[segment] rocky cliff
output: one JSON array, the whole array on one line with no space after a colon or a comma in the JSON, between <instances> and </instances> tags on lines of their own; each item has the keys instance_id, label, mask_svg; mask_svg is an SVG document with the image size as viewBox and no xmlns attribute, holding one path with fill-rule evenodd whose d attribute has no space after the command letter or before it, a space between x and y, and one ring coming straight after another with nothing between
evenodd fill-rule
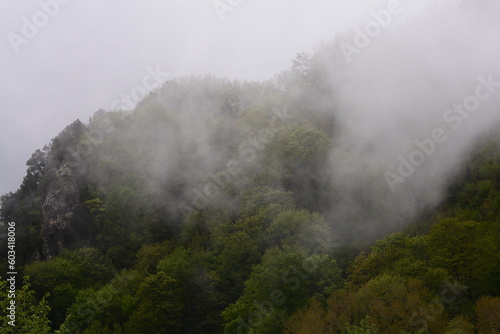
<instances>
[{"instance_id":1,"label":"rocky cliff","mask_svg":"<svg viewBox=\"0 0 500 334\"><path fill-rule=\"evenodd\" d=\"M40 238L41 252L40 257L44 259L49 259L59 254L62 249L68 247L68 236L71 230L76 208L80 201L80 193L77 182L78 178L85 173L85 169L81 160L78 154L67 153L59 168L56 170L54 179L51 183L46 197L42 206L42 214L43 224L41 229Z\"/></svg>"}]
</instances>

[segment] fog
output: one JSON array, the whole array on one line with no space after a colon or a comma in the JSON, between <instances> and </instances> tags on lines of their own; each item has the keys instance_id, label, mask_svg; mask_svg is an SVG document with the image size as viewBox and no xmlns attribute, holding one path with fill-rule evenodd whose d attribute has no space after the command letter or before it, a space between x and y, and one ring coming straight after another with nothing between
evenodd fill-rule
<instances>
[{"instance_id":1,"label":"fog","mask_svg":"<svg viewBox=\"0 0 500 334\"><path fill-rule=\"evenodd\" d=\"M403 2L389 2L373 11L353 28L337 35L333 42L321 48L312 63L323 71L328 83L328 97L311 102L317 109L334 116L337 124L333 148L329 153L329 170L332 174L332 185L336 193L324 214L343 240L358 239L373 240L408 225L417 217L436 207L443 200L448 186L463 169L467 155L481 136L498 127L500 119L500 54L498 12L498 1L443 1L417 5ZM166 143L157 149L154 165L138 167L152 177L154 185L179 177L168 173L179 168L176 164L183 157L172 155L185 143L193 143L200 161L184 168L186 175L201 175L190 179L179 198L165 201L175 211L180 204L199 209L208 201L223 203L231 199L208 195L211 183L217 188L210 178L203 181L204 176L217 172L228 174L226 164L232 158L227 155L231 143L258 136L257 133L244 134L233 131L237 127L224 117L219 104L190 105L190 99L173 108L186 111L176 119L177 124L159 142ZM247 173L258 173L267 162L247 154L240 144L239 166L251 159ZM288 105L289 109L307 118L307 106ZM157 98L165 103L176 99L159 93ZM213 145L214 138L224 138L222 146ZM220 126L207 127L213 117ZM262 121L262 128L270 127L269 122Z\"/></svg>"},{"instance_id":2,"label":"fog","mask_svg":"<svg viewBox=\"0 0 500 334\"><path fill-rule=\"evenodd\" d=\"M13 47L12 40L4 39L2 49L4 54L1 109L3 127L1 145L3 178L0 193L15 190L25 172L24 163L33 151L46 143L68 124L78 118L84 121L98 109L133 108L135 101L127 101L122 97L139 86L159 87L160 81L182 76L208 74L234 79L263 81L288 68L297 53L318 50L318 43L325 42L314 58L314 65L322 68L327 79L329 99L315 102L319 109L333 114L337 122L334 148L328 153L332 182L337 195L325 212L326 217L346 240L362 231L368 240L378 237L407 223L426 210L437 205L478 138L499 125L500 117L500 29L498 0L429 2L399 1L354 1L348 5L336 1L327 5L319 2L277 1L271 5L262 1L243 2L226 12L216 11L211 2L110 2L105 4L72 2L60 7L59 11L33 39ZM175 107L181 104L185 113L172 120L170 128L154 140L150 150L158 149L154 160L132 166L150 177L153 184L173 179L170 170L179 170L178 161L183 155L181 143L194 143L199 161L182 170L187 175L203 175L224 169L230 158L225 150L211 147L214 138L222 139L222 146L241 141L249 134L231 134L232 122L221 118L220 105L188 105L196 100L197 91L187 93L193 100L179 101L158 91L157 98ZM36 12L38 4L32 1L31 5L4 5L2 31L7 35L22 29L22 18ZM204 185L199 179L191 179L182 191L184 195L166 205L176 211L183 201L192 207L193 190ZM130 132L117 135L125 142L135 142L138 133ZM258 170L261 160L255 159L252 168ZM214 120L221 122L218 126L206 127ZM153 97L143 107L156 103ZM146 77L159 79L145 82Z\"/></svg>"},{"instance_id":3,"label":"fog","mask_svg":"<svg viewBox=\"0 0 500 334\"><path fill-rule=\"evenodd\" d=\"M449 183L463 167L464 159L479 137L500 126L500 25L498 21L499 1L443 1L429 4L419 14L399 23L387 22L390 31L384 31L372 37L355 32L344 38L326 54L325 61L331 68L332 91L336 97L340 133L338 145L330 157L337 187L343 198L332 206L330 218L348 226L357 225L368 236L382 236L381 226L388 227L410 221L416 215L440 203ZM358 49L355 53L347 51L346 41ZM341 66L347 60L350 66ZM401 6L397 12L405 12Z\"/></svg>"},{"instance_id":4,"label":"fog","mask_svg":"<svg viewBox=\"0 0 500 334\"><path fill-rule=\"evenodd\" d=\"M242 1L231 11L223 12L223 22L215 9L212 1L153 1L69 1L29 0L21 2L2 1L0 5L0 56L2 60L0 67L0 121L3 126L0 135L1 172L0 193L17 190L26 170L25 163L33 152L47 143L68 124L77 119L84 121L100 108L109 110L115 101L141 82L149 66L173 76L210 73L232 79L263 80L288 67L296 53L312 50L318 42L330 40L340 31L369 17L370 10L386 6L386 1L289 1ZM27 26L26 19L33 25L34 19L38 20L36 31Z\"/></svg>"}]
</instances>

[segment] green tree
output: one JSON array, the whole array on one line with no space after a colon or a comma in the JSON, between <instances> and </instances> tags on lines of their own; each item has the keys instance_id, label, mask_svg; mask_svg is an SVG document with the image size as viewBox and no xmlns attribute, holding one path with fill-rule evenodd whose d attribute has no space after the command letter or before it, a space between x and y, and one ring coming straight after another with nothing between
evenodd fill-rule
<instances>
[{"instance_id":1,"label":"green tree","mask_svg":"<svg viewBox=\"0 0 500 334\"><path fill-rule=\"evenodd\" d=\"M105 193L99 196L85 202L88 208L94 214L94 221L97 231L96 243L99 250L103 252L116 265L121 268L132 266L135 260L135 254L140 247L142 242L143 232L139 223L144 216L142 202L144 193L142 188L141 181L136 176L129 179L125 179L121 180Z\"/></svg>"},{"instance_id":2,"label":"green tree","mask_svg":"<svg viewBox=\"0 0 500 334\"><path fill-rule=\"evenodd\" d=\"M57 257L45 262L40 262L30 265L25 268L25 274L30 275L34 290L37 291L38 296L42 296L49 291L50 295L47 300L51 306L51 311L49 317L51 319L53 326L57 328L65 319L67 309L71 306L77 294L78 290L75 283L89 276L79 276L76 268L71 261L60 257Z\"/></svg>"},{"instance_id":3,"label":"green tree","mask_svg":"<svg viewBox=\"0 0 500 334\"><path fill-rule=\"evenodd\" d=\"M415 279L405 279L401 277L386 274L382 274L366 283L357 291L354 304L355 314L363 316L369 316L374 325L383 333L399 333L405 331L417 331L423 328L429 328L435 332L441 331L445 324L445 320L440 299L435 299L436 303L431 303L433 295L423 286L423 281ZM438 311L431 313L428 308L438 309Z\"/></svg>"},{"instance_id":4,"label":"green tree","mask_svg":"<svg viewBox=\"0 0 500 334\"><path fill-rule=\"evenodd\" d=\"M383 273L395 275L407 278L417 278L423 281L432 292L437 293L441 292L441 285L444 280L452 280L452 277L445 269L437 267L431 265L427 237L425 236L410 237L402 233L395 233L375 242L369 254L362 252L358 256L349 267L349 277L348 282L351 287L359 287L375 277Z\"/></svg>"},{"instance_id":5,"label":"green tree","mask_svg":"<svg viewBox=\"0 0 500 334\"><path fill-rule=\"evenodd\" d=\"M163 242L150 245L145 245L141 247L137 253L137 260L134 267L138 270L142 270L151 273L155 273L158 262L168 254L170 250L170 245L168 241Z\"/></svg>"},{"instance_id":6,"label":"green tree","mask_svg":"<svg viewBox=\"0 0 500 334\"><path fill-rule=\"evenodd\" d=\"M279 213L264 233L264 237L268 247L286 244L299 246L312 251L319 246L318 239L324 238L330 235L330 230L327 224L319 214L312 214L304 210L299 211L286 211Z\"/></svg>"},{"instance_id":7,"label":"green tree","mask_svg":"<svg viewBox=\"0 0 500 334\"><path fill-rule=\"evenodd\" d=\"M366 317L366 318L361 321L360 325L353 325L348 327L346 331L346 334L376 334L380 333L378 329L371 321L369 316Z\"/></svg>"},{"instance_id":8,"label":"green tree","mask_svg":"<svg viewBox=\"0 0 500 334\"><path fill-rule=\"evenodd\" d=\"M422 333L428 331L432 333L441 333L446 326L447 321L443 306L439 298L433 298L432 294L423 286L423 282L416 279L407 279L393 275L383 274L374 278L356 290L351 289L334 291L326 301L314 299L306 306L299 310L287 321L285 333L310 333L307 328L314 328L317 333Z\"/></svg>"},{"instance_id":9,"label":"green tree","mask_svg":"<svg viewBox=\"0 0 500 334\"><path fill-rule=\"evenodd\" d=\"M0 319L0 327L1 333L34 333L47 334L51 332L50 323L48 316L50 309L46 300L48 293L38 302L29 282L29 276L25 276L22 288L17 287L15 298L11 298L7 295L11 294L6 279L0 277L0 308L9 315L12 314L8 309L13 307L10 301L15 301L15 318L10 318L4 314ZM20 282L18 278L16 283Z\"/></svg>"},{"instance_id":10,"label":"green tree","mask_svg":"<svg viewBox=\"0 0 500 334\"><path fill-rule=\"evenodd\" d=\"M305 122L294 122L286 126L278 135L276 139L269 147L266 164L274 165L274 161L278 160L278 164L282 166L282 176L281 181L284 189L293 193L296 206L301 208L305 208L311 211L321 211L327 208L330 204L329 200L331 193L329 175L327 172L327 162L328 152L332 145L331 139L323 132L314 126Z\"/></svg>"},{"instance_id":11,"label":"green tree","mask_svg":"<svg viewBox=\"0 0 500 334\"><path fill-rule=\"evenodd\" d=\"M140 285L144 279L144 274L138 271L132 270L124 270L119 273L107 284L98 290L92 289L88 289L80 290L74 302L67 312L68 314L64 322L60 327L58 333L63 334L69 334L78 333L84 331L90 327L97 331L97 327L102 329L109 328L121 328L123 324L127 321L134 310L136 305L135 297Z\"/></svg>"},{"instance_id":12,"label":"green tree","mask_svg":"<svg viewBox=\"0 0 500 334\"><path fill-rule=\"evenodd\" d=\"M284 192L279 190L268 187L256 187L244 195L241 201L240 208L240 218L248 218L256 215L263 210L277 206L282 210L294 208L292 193L288 192ZM271 211L275 213L275 210Z\"/></svg>"},{"instance_id":13,"label":"green tree","mask_svg":"<svg viewBox=\"0 0 500 334\"><path fill-rule=\"evenodd\" d=\"M461 316L457 316L450 321L448 326L446 329L445 334L474 334L475 332L475 326L469 321L464 317L466 316L459 315Z\"/></svg>"},{"instance_id":14,"label":"green tree","mask_svg":"<svg viewBox=\"0 0 500 334\"><path fill-rule=\"evenodd\" d=\"M249 233L242 231L238 231L229 235L222 240L222 245L220 253L216 253L215 268L220 277L219 285L222 292L227 296L226 300L233 302L236 300L243 290L245 281L250 274L252 266L257 264L260 260L261 256L258 245L258 241L250 237Z\"/></svg>"},{"instance_id":15,"label":"green tree","mask_svg":"<svg viewBox=\"0 0 500 334\"><path fill-rule=\"evenodd\" d=\"M182 332L203 332L216 333L220 331L220 324L221 298L215 288L217 276L209 267L213 262L212 254L205 251L194 251L181 248L177 248L170 254L160 261L157 267L159 272L164 272L169 276L178 282L179 291L182 297L183 307L185 311L182 315Z\"/></svg>"},{"instance_id":16,"label":"green tree","mask_svg":"<svg viewBox=\"0 0 500 334\"><path fill-rule=\"evenodd\" d=\"M432 264L445 269L457 279L460 283L469 287L468 292L470 297L475 297L482 294L486 294L495 289L494 283L496 279L493 275L496 265L500 260L498 245L495 241L494 236L487 233L486 224L473 221L461 221L457 219L443 219L430 230L429 237L429 245Z\"/></svg>"},{"instance_id":17,"label":"green tree","mask_svg":"<svg viewBox=\"0 0 500 334\"><path fill-rule=\"evenodd\" d=\"M138 333L180 333L183 325L182 318L184 309L183 294L178 282L165 273L160 271L156 274L145 279L139 288L136 296L137 302L137 309L131 316L125 327L125 332L133 334Z\"/></svg>"},{"instance_id":18,"label":"green tree","mask_svg":"<svg viewBox=\"0 0 500 334\"><path fill-rule=\"evenodd\" d=\"M261 263L254 267L249 279L245 283L245 290L239 299L224 310L223 315L225 322L225 330L229 333L238 333L238 331L253 329L254 333L274 333L281 332L287 319L295 310L304 305L311 296L323 296L342 285L341 273L334 260L325 254L316 254L308 256L306 250L296 247L286 247L282 249L275 248L267 251L263 257Z\"/></svg>"},{"instance_id":19,"label":"green tree","mask_svg":"<svg viewBox=\"0 0 500 334\"><path fill-rule=\"evenodd\" d=\"M39 297L43 296L46 292L50 292L50 297L47 299L51 306L50 318L55 328L62 324L66 316L67 309L72 305L79 290L92 287L98 287L103 284L111 278L111 272L102 255L95 248L83 248L72 251L64 250L60 256L47 261L34 263L25 267L25 273L30 275L33 286Z\"/></svg>"}]
</instances>

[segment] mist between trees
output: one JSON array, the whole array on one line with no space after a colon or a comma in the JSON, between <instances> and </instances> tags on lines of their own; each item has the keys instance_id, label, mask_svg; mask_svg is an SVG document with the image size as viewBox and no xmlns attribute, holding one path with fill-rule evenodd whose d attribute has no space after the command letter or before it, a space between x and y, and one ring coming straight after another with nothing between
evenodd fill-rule
<instances>
[{"instance_id":1,"label":"mist between trees","mask_svg":"<svg viewBox=\"0 0 500 334\"><path fill-rule=\"evenodd\" d=\"M313 54L297 54L289 69L264 82L235 81L211 76L169 78L137 103L133 110L99 110L87 122L75 121L29 159L26 175L18 191L1 196L1 221L16 222L18 262L27 278L23 283L23 319L16 331L35 326L41 333L285 333L498 333L500 178L499 94L495 93L500 76L498 35L499 24L491 2L463 1L451 7L433 3L409 20L391 22L391 31L377 36L347 65L342 45L356 38L356 30L338 36L335 41L319 46ZM153 72L128 94L135 97L152 87ZM128 109L137 99L129 105L118 99L113 106Z\"/></svg>"}]
</instances>

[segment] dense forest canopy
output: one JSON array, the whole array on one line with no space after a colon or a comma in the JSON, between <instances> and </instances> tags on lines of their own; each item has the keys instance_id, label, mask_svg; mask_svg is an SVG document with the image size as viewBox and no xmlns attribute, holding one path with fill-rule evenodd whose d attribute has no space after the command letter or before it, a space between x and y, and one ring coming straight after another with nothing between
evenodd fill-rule
<instances>
[{"instance_id":1,"label":"dense forest canopy","mask_svg":"<svg viewBox=\"0 0 500 334\"><path fill-rule=\"evenodd\" d=\"M145 97L132 111L98 110L86 123L77 119L27 161L27 174L18 190L1 196L0 221L17 223L17 263L24 278L17 297L20 304L17 327L11 328L3 316L0 322L2 333L361 333L500 333L500 92L496 92L500 76L497 59L480 56L491 48L491 30L499 24L486 15L473 32L482 36L483 40L471 39L467 26L486 4L476 5L466 1L457 9L464 20L445 23L440 15L447 9L431 8L420 18L385 35L346 66L343 45L356 31L323 46L312 54L297 54L290 69L263 83L223 79L212 76L175 78ZM488 94L472 116L452 108L460 102L467 106L471 93ZM429 24L437 28L430 34L408 35L420 26ZM7 308L6 281L1 279L1 308ZM423 41L434 45L424 48Z\"/></svg>"}]
</instances>

